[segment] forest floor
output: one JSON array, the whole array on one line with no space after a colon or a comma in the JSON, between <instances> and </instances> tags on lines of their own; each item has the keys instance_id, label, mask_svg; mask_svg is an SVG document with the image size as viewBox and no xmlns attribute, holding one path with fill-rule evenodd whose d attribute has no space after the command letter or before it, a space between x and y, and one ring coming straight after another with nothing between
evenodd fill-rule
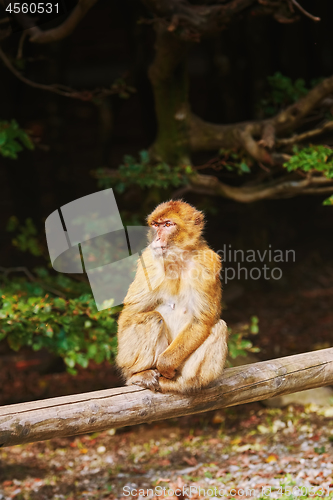
<instances>
[{"instance_id":1,"label":"forest floor","mask_svg":"<svg viewBox=\"0 0 333 500\"><path fill-rule=\"evenodd\" d=\"M53 439L49 441L11 447L0 450L0 500L59 500L148 498L176 500L223 497L230 498L315 498L333 496L333 407L320 408L313 406L290 406L284 409L264 409L258 402L224 410L189 416L160 422L70 438Z\"/></svg>"}]
</instances>

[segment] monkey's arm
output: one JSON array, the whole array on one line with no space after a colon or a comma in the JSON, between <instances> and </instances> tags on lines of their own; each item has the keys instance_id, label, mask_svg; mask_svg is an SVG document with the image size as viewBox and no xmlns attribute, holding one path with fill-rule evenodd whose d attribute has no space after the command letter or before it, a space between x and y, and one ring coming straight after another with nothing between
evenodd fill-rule
<instances>
[{"instance_id":1,"label":"monkey's arm","mask_svg":"<svg viewBox=\"0 0 333 500\"><path fill-rule=\"evenodd\" d=\"M153 289L155 284L150 283L150 278L156 274L152 260L150 250L146 249L138 260L137 265L137 269L135 277L129 288L126 296L124 300L124 310L134 315L141 312L147 312L153 310L156 302L156 298ZM135 321L135 316L133 316L133 321Z\"/></svg>"},{"instance_id":2,"label":"monkey's arm","mask_svg":"<svg viewBox=\"0 0 333 500\"><path fill-rule=\"evenodd\" d=\"M182 330L163 353L158 357L157 368L161 374L167 378L173 378L178 367L204 342L211 332L213 326L219 320L221 311L221 286L218 274L221 265L219 257L212 251L207 249L206 253L203 253L203 257L198 260L198 266L205 269L205 272L201 273L199 280L194 280L190 285L192 296L195 289L194 310L194 317L191 323Z\"/></svg>"},{"instance_id":3,"label":"monkey's arm","mask_svg":"<svg viewBox=\"0 0 333 500\"><path fill-rule=\"evenodd\" d=\"M174 377L177 369L185 360L193 352L204 342L209 335L212 327L214 323L210 321L203 324L200 324L198 320L194 320L196 321L190 325L177 335L177 336L163 353L158 358L156 367L163 376L170 379Z\"/></svg>"}]
</instances>

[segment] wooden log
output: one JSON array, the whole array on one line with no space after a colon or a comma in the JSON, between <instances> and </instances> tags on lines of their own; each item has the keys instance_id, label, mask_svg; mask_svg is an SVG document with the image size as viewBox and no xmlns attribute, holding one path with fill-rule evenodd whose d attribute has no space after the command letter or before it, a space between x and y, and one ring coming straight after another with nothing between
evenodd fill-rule
<instances>
[{"instance_id":1,"label":"wooden log","mask_svg":"<svg viewBox=\"0 0 333 500\"><path fill-rule=\"evenodd\" d=\"M156 393L134 386L99 391L32 402L5 406L0 409L0 446L7 446L59 437L70 436L175 417L261 400L275 396L327 385L333 384L333 348L322 350L226 369L223 376L214 386L191 395L177 395Z\"/></svg>"}]
</instances>

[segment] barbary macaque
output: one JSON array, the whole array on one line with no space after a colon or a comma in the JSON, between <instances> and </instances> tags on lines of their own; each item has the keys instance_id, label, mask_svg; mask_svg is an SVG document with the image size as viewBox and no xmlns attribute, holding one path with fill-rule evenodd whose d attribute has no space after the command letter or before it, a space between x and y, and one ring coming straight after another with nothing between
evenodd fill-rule
<instances>
[{"instance_id":1,"label":"barbary macaque","mask_svg":"<svg viewBox=\"0 0 333 500\"><path fill-rule=\"evenodd\" d=\"M204 215L189 204L179 200L162 203L148 216L147 221L150 228L150 244L139 259L135 278L129 289L124 301L124 307L118 321L118 349L117 362L128 385L135 384L155 391L177 393L188 393L207 386L220 376L223 370L227 354L227 327L225 322L220 319L221 307L221 286L219 276L221 265L220 257L209 248L202 235L204 224Z\"/></svg>"}]
</instances>

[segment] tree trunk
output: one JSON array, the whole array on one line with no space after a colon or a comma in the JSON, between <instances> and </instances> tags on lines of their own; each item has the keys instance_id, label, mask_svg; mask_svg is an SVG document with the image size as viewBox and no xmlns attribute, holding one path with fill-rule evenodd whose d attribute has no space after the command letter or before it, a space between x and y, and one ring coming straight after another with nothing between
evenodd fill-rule
<instances>
[{"instance_id":1,"label":"tree trunk","mask_svg":"<svg viewBox=\"0 0 333 500\"><path fill-rule=\"evenodd\" d=\"M149 77L153 88L158 126L157 138L151 149L152 154L156 159L165 161L172 165L189 162L189 139L188 135L189 123L188 80L186 59L189 43L178 38L158 23L156 29L155 58L149 69Z\"/></svg>"}]
</instances>

